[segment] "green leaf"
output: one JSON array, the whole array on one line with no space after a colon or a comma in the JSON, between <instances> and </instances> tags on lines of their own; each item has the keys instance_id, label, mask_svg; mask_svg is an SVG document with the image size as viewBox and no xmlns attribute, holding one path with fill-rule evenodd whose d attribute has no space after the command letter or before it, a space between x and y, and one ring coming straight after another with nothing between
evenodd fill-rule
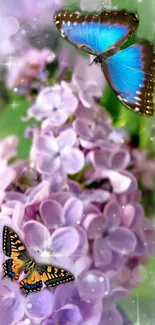
<instances>
[{"instance_id":1,"label":"green leaf","mask_svg":"<svg viewBox=\"0 0 155 325\"><path fill-rule=\"evenodd\" d=\"M25 139L24 136L24 132L25 130L29 125L36 124L36 120L32 119L30 121L24 122L23 123L22 118L26 116L26 113L29 106L30 108L30 103L24 98L16 96L12 96L12 98L9 104L5 107L3 109L0 114L0 139L1 139L9 135L14 135L18 136L19 140L18 151L17 159L24 159L28 158L30 146L31 146L31 139Z\"/></svg>"}]
</instances>

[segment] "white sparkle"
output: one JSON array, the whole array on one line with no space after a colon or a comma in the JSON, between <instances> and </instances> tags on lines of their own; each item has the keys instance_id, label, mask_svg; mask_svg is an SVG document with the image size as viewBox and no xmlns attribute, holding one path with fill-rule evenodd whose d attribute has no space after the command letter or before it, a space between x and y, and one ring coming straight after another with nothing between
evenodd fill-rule
<instances>
[{"instance_id":1,"label":"white sparkle","mask_svg":"<svg viewBox=\"0 0 155 325\"><path fill-rule=\"evenodd\" d=\"M144 1L142 0L137 0L138 3L142 3Z\"/></svg>"},{"instance_id":2,"label":"white sparkle","mask_svg":"<svg viewBox=\"0 0 155 325\"><path fill-rule=\"evenodd\" d=\"M49 251L45 250L41 252L41 256L43 257L47 257L51 256L51 252Z\"/></svg>"},{"instance_id":3,"label":"white sparkle","mask_svg":"<svg viewBox=\"0 0 155 325\"><path fill-rule=\"evenodd\" d=\"M28 303L27 306L28 309L31 309L32 308L32 304L30 303Z\"/></svg>"},{"instance_id":4,"label":"white sparkle","mask_svg":"<svg viewBox=\"0 0 155 325\"><path fill-rule=\"evenodd\" d=\"M10 70L14 63L15 64L14 62L13 64L12 58L11 54L10 56L9 54L8 60L4 63L0 63L0 65L6 66L9 72Z\"/></svg>"},{"instance_id":5,"label":"white sparkle","mask_svg":"<svg viewBox=\"0 0 155 325\"><path fill-rule=\"evenodd\" d=\"M13 102L11 105L14 111L19 105L15 102Z\"/></svg>"},{"instance_id":6,"label":"white sparkle","mask_svg":"<svg viewBox=\"0 0 155 325\"><path fill-rule=\"evenodd\" d=\"M29 325L31 321L30 320L29 318L26 318L24 321L25 324L28 325Z\"/></svg>"}]
</instances>

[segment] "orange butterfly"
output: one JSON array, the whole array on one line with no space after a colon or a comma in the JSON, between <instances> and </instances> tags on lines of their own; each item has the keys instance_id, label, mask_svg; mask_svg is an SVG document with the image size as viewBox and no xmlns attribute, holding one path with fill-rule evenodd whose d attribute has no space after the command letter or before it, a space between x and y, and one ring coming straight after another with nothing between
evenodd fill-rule
<instances>
[{"instance_id":1,"label":"orange butterfly","mask_svg":"<svg viewBox=\"0 0 155 325\"><path fill-rule=\"evenodd\" d=\"M7 226L4 226L3 233L3 251L5 255L12 258L6 260L3 264L4 273L12 280L18 280L21 272L28 274L20 283L20 287L24 293L28 294L30 292L36 292L41 290L43 286L43 282L48 287L54 287L62 283L68 282L74 280L74 276L72 274L65 270L51 265L47 265L38 263L33 259L31 259L26 248L22 242L19 237L13 230L13 229Z\"/></svg>"}]
</instances>

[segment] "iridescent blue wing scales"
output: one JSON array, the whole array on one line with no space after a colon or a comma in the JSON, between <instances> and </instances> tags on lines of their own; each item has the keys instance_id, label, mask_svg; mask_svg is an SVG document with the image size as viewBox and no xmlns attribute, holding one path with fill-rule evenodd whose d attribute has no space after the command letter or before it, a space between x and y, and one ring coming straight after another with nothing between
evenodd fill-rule
<instances>
[{"instance_id":1,"label":"iridescent blue wing scales","mask_svg":"<svg viewBox=\"0 0 155 325\"><path fill-rule=\"evenodd\" d=\"M123 10L121 11L107 11L103 12L99 15L92 14L86 15L81 15L78 13L73 13L62 11L56 13L54 19L56 26L62 37L66 39L71 43L78 48L83 50L91 54L96 55L105 52L110 48L114 46L119 47L131 36L137 27L138 23L138 18L134 15Z\"/></svg>"},{"instance_id":2,"label":"iridescent blue wing scales","mask_svg":"<svg viewBox=\"0 0 155 325\"><path fill-rule=\"evenodd\" d=\"M153 50L153 46L150 42L146 41L141 41L121 51L110 57L102 63L102 68L107 79L107 80L113 89L117 94L119 99L129 108L142 114L147 115L153 115L154 109L153 109L154 79L153 71L155 68L155 54Z\"/></svg>"},{"instance_id":3,"label":"iridescent blue wing scales","mask_svg":"<svg viewBox=\"0 0 155 325\"><path fill-rule=\"evenodd\" d=\"M128 107L144 115L153 115L154 110L153 107L154 80L153 70L155 69L155 57L152 44L147 41L142 41L121 51L120 48L129 37L131 37L138 25L138 20L136 15L129 13L124 10L119 11L105 11L97 15L91 14L85 15L73 12L73 13L62 11L56 14L54 18L57 28L61 35L76 47L96 56L95 62L101 62L102 68L109 83L118 96L119 99Z\"/></svg>"}]
</instances>

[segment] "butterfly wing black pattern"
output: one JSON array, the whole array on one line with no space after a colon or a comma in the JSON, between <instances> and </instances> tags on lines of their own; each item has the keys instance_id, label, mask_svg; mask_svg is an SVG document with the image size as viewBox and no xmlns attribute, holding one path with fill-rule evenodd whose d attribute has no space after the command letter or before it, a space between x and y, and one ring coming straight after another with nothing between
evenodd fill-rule
<instances>
[{"instance_id":1,"label":"butterfly wing black pattern","mask_svg":"<svg viewBox=\"0 0 155 325\"><path fill-rule=\"evenodd\" d=\"M138 19L136 15L123 10L120 11L105 11L99 14L87 14L85 15L73 12L61 11L55 14L54 18L55 24L61 36L78 48L83 50L88 53L96 56L95 61L96 63L100 63L103 71L108 82L117 95L120 101L122 101L124 105L136 112L143 115L153 115L154 111L153 94L154 96L154 81L155 59L155 53L153 48L153 44L148 41L143 40L121 51L120 48L135 31L138 25Z\"/></svg>"},{"instance_id":2,"label":"butterfly wing black pattern","mask_svg":"<svg viewBox=\"0 0 155 325\"><path fill-rule=\"evenodd\" d=\"M54 287L60 284L75 280L74 279L74 276L69 272L63 269L53 266L49 265L39 264L36 263L33 270L31 271L29 275L20 282L20 287L24 293L28 294L30 292L34 292L39 291L43 288L43 283L48 287Z\"/></svg>"},{"instance_id":3,"label":"butterfly wing black pattern","mask_svg":"<svg viewBox=\"0 0 155 325\"><path fill-rule=\"evenodd\" d=\"M62 283L63 283L75 280L74 279L74 276L69 272L61 268L59 268L55 266L39 264L38 265L37 263L36 268L41 276L43 281L46 286L54 287Z\"/></svg>"},{"instance_id":4,"label":"butterfly wing black pattern","mask_svg":"<svg viewBox=\"0 0 155 325\"><path fill-rule=\"evenodd\" d=\"M12 280L18 280L21 272L28 273L28 274L19 284L21 289L26 295L31 292L36 292L41 290L43 286L43 282L47 287L54 287L62 283L68 282L74 280L74 276L69 272L63 269L59 268L55 266L40 264L35 262L35 260L31 259L24 245L17 234L10 227L4 226L3 231L3 251L5 255L12 258L6 260L3 264L4 274L8 276Z\"/></svg>"},{"instance_id":5,"label":"butterfly wing black pattern","mask_svg":"<svg viewBox=\"0 0 155 325\"><path fill-rule=\"evenodd\" d=\"M6 275L13 280L18 280L20 273L20 272L24 270L25 266L30 259L29 255L24 245L17 234L13 231L13 229L7 226L4 226L3 231L3 251L6 256L11 257L11 258L6 260L3 264L3 267L5 275Z\"/></svg>"}]
</instances>

